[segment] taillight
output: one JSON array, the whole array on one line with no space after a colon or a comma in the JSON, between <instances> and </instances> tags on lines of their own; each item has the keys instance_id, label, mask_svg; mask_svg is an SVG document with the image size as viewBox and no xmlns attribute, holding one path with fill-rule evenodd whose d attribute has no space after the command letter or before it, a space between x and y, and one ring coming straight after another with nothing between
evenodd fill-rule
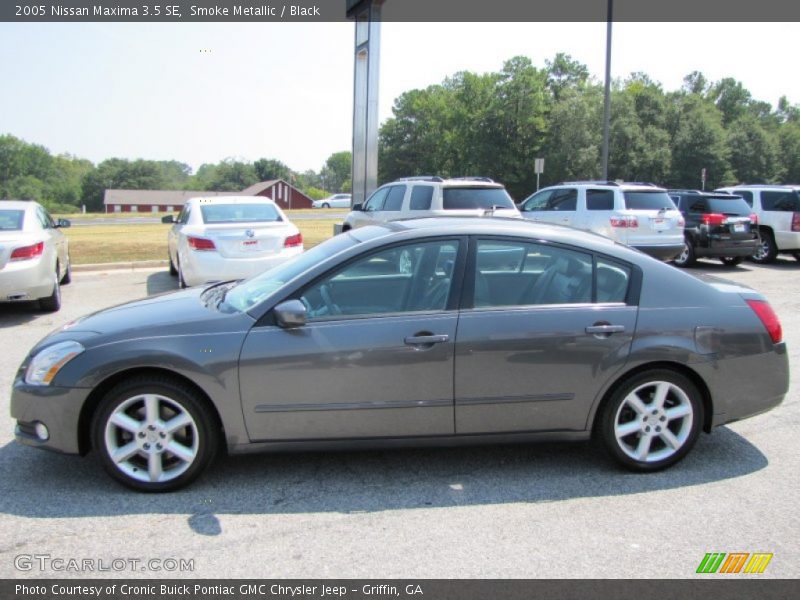
<instances>
[{"instance_id":1,"label":"taillight","mask_svg":"<svg viewBox=\"0 0 800 600\"><path fill-rule=\"evenodd\" d=\"M782 328L779 320L776 314L768 302L760 300L746 300L747 303L759 318L769 334L772 341L777 344L782 341Z\"/></svg>"},{"instance_id":2,"label":"taillight","mask_svg":"<svg viewBox=\"0 0 800 600\"><path fill-rule=\"evenodd\" d=\"M193 250L202 251L211 251L216 250L214 242L210 239L197 237L187 236L187 241L189 245Z\"/></svg>"},{"instance_id":3,"label":"taillight","mask_svg":"<svg viewBox=\"0 0 800 600\"><path fill-rule=\"evenodd\" d=\"M794 212L793 214L792 223L791 227L792 231L800 231L800 212Z\"/></svg>"},{"instance_id":4,"label":"taillight","mask_svg":"<svg viewBox=\"0 0 800 600\"><path fill-rule=\"evenodd\" d=\"M42 255L44 248L44 242L39 242L39 243L18 248L12 251L10 258L11 261L32 259Z\"/></svg>"},{"instance_id":5,"label":"taillight","mask_svg":"<svg viewBox=\"0 0 800 600\"><path fill-rule=\"evenodd\" d=\"M638 228L638 222L636 216L621 216L619 217L611 217L610 222L612 227L619 228Z\"/></svg>"},{"instance_id":6,"label":"taillight","mask_svg":"<svg viewBox=\"0 0 800 600\"><path fill-rule=\"evenodd\" d=\"M286 248L302 246L303 242L302 233L297 233L297 234L290 236L285 239L284 246Z\"/></svg>"},{"instance_id":7,"label":"taillight","mask_svg":"<svg viewBox=\"0 0 800 600\"><path fill-rule=\"evenodd\" d=\"M706 214L703 214L701 218L702 223L706 225L715 226L722 225L726 219L725 215L717 213L710 213Z\"/></svg>"},{"instance_id":8,"label":"taillight","mask_svg":"<svg viewBox=\"0 0 800 600\"><path fill-rule=\"evenodd\" d=\"M758 225L758 215L754 213L751 213L749 216L750 220L753 225Z\"/></svg>"},{"instance_id":9,"label":"taillight","mask_svg":"<svg viewBox=\"0 0 800 600\"><path fill-rule=\"evenodd\" d=\"M678 226L682 228L685 226L685 219L681 215L678 219Z\"/></svg>"}]
</instances>

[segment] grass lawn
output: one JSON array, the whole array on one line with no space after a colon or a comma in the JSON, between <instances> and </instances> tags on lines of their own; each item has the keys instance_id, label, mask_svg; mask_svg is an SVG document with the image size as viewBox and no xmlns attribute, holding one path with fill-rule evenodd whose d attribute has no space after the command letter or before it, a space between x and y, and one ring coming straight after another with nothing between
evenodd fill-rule
<instances>
[{"instance_id":1,"label":"grass lawn","mask_svg":"<svg viewBox=\"0 0 800 600\"><path fill-rule=\"evenodd\" d=\"M71 259L73 264L105 263L160 259L167 259L167 233L170 226L159 224L118 224L83 226L63 230L69 240ZM333 225L341 221L337 219L321 219L301 220L294 222L303 234L305 248L308 249L333 236ZM86 217L91 215L70 215L66 218Z\"/></svg>"}]
</instances>

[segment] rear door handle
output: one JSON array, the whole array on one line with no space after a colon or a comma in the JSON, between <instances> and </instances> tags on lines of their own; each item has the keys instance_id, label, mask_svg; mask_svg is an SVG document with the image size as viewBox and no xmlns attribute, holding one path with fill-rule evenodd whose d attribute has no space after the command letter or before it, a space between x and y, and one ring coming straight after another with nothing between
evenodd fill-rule
<instances>
[{"instance_id":1,"label":"rear door handle","mask_svg":"<svg viewBox=\"0 0 800 600\"><path fill-rule=\"evenodd\" d=\"M600 325L587 326L585 330L587 334L608 334L624 332L625 330L625 325L620 325L602 324Z\"/></svg>"},{"instance_id":2,"label":"rear door handle","mask_svg":"<svg viewBox=\"0 0 800 600\"><path fill-rule=\"evenodd\" d=\"M450 337L446 334L439 334L437 335L421 335L409 336L404 339L406 345L416 346L421 345L430 345L447 342Z\"/></svg>"}]
</instances>

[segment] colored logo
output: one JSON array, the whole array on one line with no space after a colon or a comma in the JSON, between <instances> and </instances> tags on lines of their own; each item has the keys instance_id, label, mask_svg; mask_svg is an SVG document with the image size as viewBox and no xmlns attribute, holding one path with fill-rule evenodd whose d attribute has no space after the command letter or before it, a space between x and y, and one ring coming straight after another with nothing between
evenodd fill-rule
<instances>
[{"instance_id":1,"label":"colored logo","mask_svg":"<svg viewBox=\"0 0 800 600\"><path fill-rule=\"evenodd\" d=\"M773 557L773 553L741 553L706 553L696 570L697 573L708 574L720 573L723 574L736 574L740 573L751 574L760 574L764 572Z\"/></svg>"}]
</instances>

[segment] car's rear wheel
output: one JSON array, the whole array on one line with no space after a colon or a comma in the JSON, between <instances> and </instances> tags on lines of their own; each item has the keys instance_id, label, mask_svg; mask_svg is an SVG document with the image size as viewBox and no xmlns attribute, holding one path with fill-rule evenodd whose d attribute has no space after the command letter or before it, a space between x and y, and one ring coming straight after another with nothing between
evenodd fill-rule
<instances>
[{"instance_id":1,"label":"car's rear wheel","mask_svg":"<svg viewBox=\"0 0 800 600\"><path fill-rule=\"evenodd\" d=\"M674 260L675 265L683 268L692 266L696 261L694 249L692 243L687 239L685 239L683 248L681 252Z\"/></svg>"},{"instance_id":2,"label":"car's rear wheel","mask_svg":"<svg viewBox=\"0 0 800 600\"><path fill-rule=\"evenodd\" d=\"M703 407L700 394L695 385L686 377L672 370L658 369L636 374L618 388L601 409L597 430L605 448L614 459L629 470L644 472L656 471L671 466L686 456L698 438L703 419Z\"/></svg>"},{"instance_id":3,"label":"car's rear wheel","mask_svg":"<svg viewBox=\"0 0 800 600\"><path fill-rule=\"evenodd\" d=\"M750 259L759 264L768 264L774 262L778 254L778 250L772 232L768 230L762 230L761 235L761 242L755 253Z\"/></svg>"},{"instance_id":4,"label":"car's rear wheel","mask_svg":"<svg viewBox=\"0 0 800 600\"><path fill-rule=\"evenodd\" d=\"M724 265L728 266L733 267L737 266L743 262L743 257L721 257L720 260Z\"/></svg>"},{"instance_id":5,"label":"car's rear wheel","mask_svg":"<svg viewBox=\"0 0 800 600\"><path fill-rule=\"evenodd\" d=\"M178 280L178 284L179 288L183 289L188 287L185 281L180 264L180 262L178 262L177 268L176 268Z\"/></svg>"},{"instance_id":6,"label":"car's rear wheel","mask_svg":"<svg viewBox=\"0 0 800 600\"><path fill-rule=\"evenodd\" d=\"M61 285L66 285L71 283L71 259L68 253L67 258L67 266L64 274L61 280Z\"/></svg>"},{"instance_id":7,"label":"car's rear wheel","mask_svg":"<svg viewBox=\"0 0 800 600\"><path fill-rule=\"evenodd\" d=\"M104 397L95 414L92 426L93 448L99 452L104 467L111 477L128 487L139 491L166 492L175 490L188 484L197 478L214 457L219 445L219 435L215 420L206 403L188 386L168 378L152 377L132 378L116 386Z\"/></svg>"},{"instance_id":8,"label":"car's rear wheel","mask_svg":"<svg viewBox=\"0 0 800 600\"><path fill-rule=\"evenodd\" d=\"M39 305L40 309L46 312L57 312L61 307L61 302L60 279L58 266L56 266L54 277L53 290L50 296L39 299Z\"/></svg>"},{"instance_id":9,"label":"car's rear wheel","mask_svg":"<svg viewBox=\"0 0 800 600\"><path fill-rule=\"evenodd\" d=\"M176 268L174 263L173 263L171 255L168 252L169 270L169 274L172 276L177 276L178 272L177 268Z\"/></svg>"}]
</instances>

